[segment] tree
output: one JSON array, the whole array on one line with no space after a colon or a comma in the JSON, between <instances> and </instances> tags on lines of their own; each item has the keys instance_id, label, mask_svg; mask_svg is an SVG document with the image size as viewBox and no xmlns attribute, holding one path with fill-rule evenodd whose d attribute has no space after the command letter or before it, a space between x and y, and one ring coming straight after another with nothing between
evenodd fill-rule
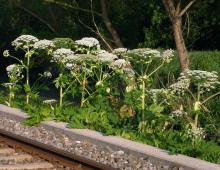
<instances>
[{"instance_id":1,"label":"tree","mask_svg":"<svg viewBox=\"0 0 220 170\"><path fill-rule=\"evenodd\" d=\"M94 14L100 17L105 25L106 28L111 36L111 37L113 41L114 47L123 47L123 46L122 42L118 34L116 29L114 27L111 20L110 19L108 13L108 0L100 0L100 8L99 10L92 9L88 9L81 7L80 8L80 3L74 0L72 2L55 0L45 0L46 2L53 3L69 8L83 12L91 14L94 25L96 29L96 34L103 40L105 44L107 43L99 31L98 27L95 22L95 19ZM91 5L90 6L92 7L93 2L94 1L90 0ZM88 29L92 30L91 27L87 26L85 27L90 28ZM84 4L86 3L84 2L83 2ZM100 13L99 11L100 10ZM93 31L94 33L94 30ZM111 47L110 48L111 50Z\"/></svg>"},{"instance_id":2,"label":"tree","mask_svg":"<svg viewBox=\"0 0 220 170\"><path fill-rule=\"evenodd\" d=\"M162 0L166 10L168 14L172 24L172 27L175 40L176 46L178 53L181 69L183 72L187 69L189 68L189 63L188 54L184 39L183 35L182 26L182 17L193 4L196 0L190 0L184 8L181 8L182 5L181 0L177 0L179 1L177 2L174 0Z\"/></svg>"},{"instance_id":3,"label":"tree","mask_svg":"<svg viewBox=\"0 0 220 170\"><path fill-rule=\"evenodd\" d=\"M106 27L111 35L113 40L114 40L115 45L118 47L123 47L123 45L117 32L113 26L108 16L107 7L107 0L100 0L102 15L103 22L105 23Z\"/></svg>"}]
</instances>

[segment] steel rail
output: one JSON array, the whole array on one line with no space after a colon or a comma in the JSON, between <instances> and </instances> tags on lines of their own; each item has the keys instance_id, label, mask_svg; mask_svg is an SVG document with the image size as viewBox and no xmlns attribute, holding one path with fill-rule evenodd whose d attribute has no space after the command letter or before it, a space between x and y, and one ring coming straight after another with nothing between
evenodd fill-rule
<instances>
[{"instance_id":1,"label":"steel rail","mask_svg":"<svg viewBox=\"0 0 220 170\"><path fill-rule=\"evenodd\" d=\"M7 141L7 144L18 148L22 148L25 152L30 152L30 150L32 155L36 155L42 158L51 162L58 163L62 163L62 165L73 168L74 169L78 168L79 164L81 164L85 170L97 169L98 170L120 170L109 166L95 161L76 154L68 152L50 145L45 144L26 137L12 133L3 129L0 129L0 141Z\"/></svg>"}]
</instances>

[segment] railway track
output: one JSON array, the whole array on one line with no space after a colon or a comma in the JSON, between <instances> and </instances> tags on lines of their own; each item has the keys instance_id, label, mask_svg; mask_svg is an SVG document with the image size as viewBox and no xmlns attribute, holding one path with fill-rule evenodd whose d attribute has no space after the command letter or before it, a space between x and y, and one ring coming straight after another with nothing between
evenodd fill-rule
<instances>
[{"instance_id":1,"label":"railway track","mask_svg":"<svg viewBox=\"0 0 220 170\"><path fill-rule=\"evenodd\" d=\"M47 147L36 142L23 139L15 135L1 130L0 133L0 170L99 170L103 169L104 170L109 170L114 169L104 165L78 157L74 157L70 154L57 150L52 147Z\"/></svg>"}]
</instances>

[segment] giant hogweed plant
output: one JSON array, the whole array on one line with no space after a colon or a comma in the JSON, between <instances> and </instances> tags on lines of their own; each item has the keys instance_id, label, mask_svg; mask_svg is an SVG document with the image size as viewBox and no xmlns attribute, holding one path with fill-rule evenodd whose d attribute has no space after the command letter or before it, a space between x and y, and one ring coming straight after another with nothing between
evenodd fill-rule
<instances>
[{"instance_id":1,"label":"giant hogweed plant","mask_svg":"<svg viewBox=\"0 0 220 170\"><path fill-rule=\"evenodd\" d=\"M31 35L22 35L18 37L13 41L12 42L12 46L14 46L15 50L21 50L24 54L24 58L22 59L19 58L21 57L17 57L10 54L8 50L6 50L3 52L3 56L5 57L9 57L14 59L25 69L26 75L25 73L26 80L24 86L24 87L26 94L26 103L29 104L30 98L30 97L32 94L30 83L30 69L33 65L33 58L34 54L37 54L37 51L40 50L44 50L49 49L54 47L52 41L46 40L40 40L37 38Z\"/></svg>"},{"instance_id":2,"label":"giant hogweed plant","mask_svg":"<svg viewBox=\"0 0 220 170\"><path fill-rule=\"evenodd\" d=\"M9 106L11 106L14 98L15 96L16 91L18 91L19 87L20 87L18 83L23 79L22 71L23 69L22 65L17 64L13 64L8 66L7 67L6 69L9 80L9 81L10 82L1 84L6 87L7 88L8 88L9 93L8 98L9 99L4 102Z\"/></svg>"},{"instance_id":3,"label":"giant hogweed plant","mask_svg":"<svg viewBox=\"0 0 220 170\"><path fill-rule=\"evenodd\" d=\"M130 64L133 69L135 76L136 81L136 85L134 87L134 84L126 87L126 91L131 98L132 95L129 95L129 93L134 93L136 90L136 95L138 95L136 99L137 109L140 110L141 116L140 129L142 126L141 124L146 124L145 119L146 108L147 102L146 97L148 92L151 88L151 77L161 68L166 64L170 63L171 60L174 55L172 50L168 50L161 52L157 50L149 49L133 49L135 50L130 50L125 53L122 54L127 61L129 61ZM153 69L148 69L153 65ZM154 64L157 63L156 65Z\"/></svg>"},{"instance_id":4,"label":"giant hogweed plant","mask_svg":"<svg viewBox=\"0 0 220 170\"><path fill-rule=\"evenodd\" d=\"M162 131L168 128L173 128L179 124L184 129L184 133L186 137L190 138L194 147L195 147L196 143L200 141L205 137L205 131L201 126L199 120L199 116L206 113L210 112L205 106L208 101L214 97L220 94L220 92L213 93L217 86L220 84L218 80L218 76L216 72L210 72L198 70L187 70L186 72L182 73L178 79L178 81L170 85L169 87L160 89L150 89L147 96L151 99L151 103L155 104L158 106L163 106L169 112L170 109L170 114L168 114L163 126L161 129ZM170 119L167 118L170 117Z\"/></svg>"},{"instance_id":5,"label":"giant hogweed plant","mask_svg":"<svg viewBox=\"0 0 220 170\"><path fill-rule=\"evenodd\" d=\"M172 106L177 108L176 109L173 113L176 116L185 118L188 123L189 123L186 127L188 136L192 138L194 142L201 139L205 137L205 133L203 129L200 127L199 118L200 115L206 113L210 112L206 107L206 103L211 99L220 94L220 92L213 93L217 87L220 83L218 79L218 75L217 72L211 72L199 70L187 70L186 72L182 73L181 74L177 82L171 85L170 84L169 90L172 95L173 95L173 99Z\"/></svg>"},{"instance_id":6,"label":"giant hogweed plant","mask_svg":"<svg viewBox=\"0 0 220 170\"><path fill-rule=\"evenodd\" d=\"M80 100L80 105L82 108L87 99L85 97L86 95L90 95L90 93L88 87L88 79L93 76L93 71L92 69L96 67L96 60L97 60L96 56L92 55L93 54L98 50L99 46L99 42L95 38L91 38L87 37L89 38L83 38L80 40L75 41L75 47L73 52L71 49L64 48L60 48L56 50L52 53L52 57L51 62L53 62L57 64L59 72L59 75L54 81L56 87L59 88L59 106L62 107L63 103L63 99L65 95L72 91L75 92L74 87L78 86L79 84L81 95ZM75 95L74 93L73 96Z\"/></svg>"}]
</instances>

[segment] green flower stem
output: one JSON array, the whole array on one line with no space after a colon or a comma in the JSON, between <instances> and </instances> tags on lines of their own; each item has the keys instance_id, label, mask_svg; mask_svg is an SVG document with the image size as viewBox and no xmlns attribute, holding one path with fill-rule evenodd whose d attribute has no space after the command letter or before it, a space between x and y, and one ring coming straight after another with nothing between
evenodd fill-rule
<instances>
[{"instance_id":1,"label":"green flower stem","mask_svg":"<svg viewBox=\"0 0 220 170\"><path fill-rule=\"evenodd\" d=\"M26 73L26 87L30 87L29 80L29 73L30 61L30 57L31 56L27 55L27 60ZM29 100L30 96L27 92L26 97L26 103L29 104Z\"/></svg>"},{"instance_id":2,"label":"green flower stem","mask_svg":"<svg viewBox=\"0 0 220 170\"><path fill-rule=\"evenodd\" d=\"M60 93L59 97L60 95L59 106L62 107L63 101L63 89L61 85L60 87Z\"/></svg>"},{"instance_id":3,"label":"green flower stem","mask_svg":"<svg viewBox=\"0 0 220 170\"><path fill-rule=\"evenodd\" d=\"M11 106L12 98L13 95L12 90L12 86L10 84L9 89L9 108Z\"/></svg>"},{"instance_id":4,"label":"green flower stem","mask_svg":"<svg viewBox=\"0 0 220 170\"><path fill-rule=\"evenodd\" d=\"M141 97L142 101L142 106L141 104L142 108L142 120L144 120L144 116L145 106L145 92L146 84L144 80L142 80L142 99Z\"/></svg>"},{"instance_id":5,"label":"green flower stem","mask_svg":"<svg viewBox=\"0 0 220 170\"><path fill-rule=\"evenodd\" d=\"M9 57L14 59L18 61L22 66L25 66L22 60L19 60L18 58L11 55Z\"/></svg>"},{"instance_id":6,"label":"green flower stem","mask_svg":"<svg viewBox=\"0 0 220 170\"><path fill-rule=\"evenodd\" d=\"M83 77L82 88L81 98L81 102L80 107L83 107L85 99L85 91L86 87L85 89L86 83L86 72Z\"/></svg>"},{"instance_id":7,"label":"green flower stem","mask_svg":"<svg viewBox=\"0 0 220 170\"><path fill-rule=\"evenodd\" d=\"M72 83L70 83L70 85L64 90L63 95L64 96L72 86L75 82L76 81L72 81Z\"/></svg>"},{"instance_id":8,"label":"green flower stem","mask_svg":"<svg viewBox=\"0 0 220 170\"><path fill-rule=\"evenodd\" d=\"M149 77L159 70L164 64L164 60L155 70L151 72L148 76Z\"/></svg>"},{"instance_id":9,"label":"green flower stem","mask_svg":"<svg viewBox=\"0 0 220 170\"><path fill-rule=\"evenodd\" d=\"M207 101L218 95L220 95L220 91L210 96L201 103L203 104L207 102Z\"/></svg>"},{"instance_id":10,"label":"green flower stem","mask_svg":"<svg viewBox=\"0 0 220 170\"><path fill-rule=\"evenodd\" d=\"M196 113L195 118L194 124L197 129L198 125L199 113Z\"/></svg>"}]
</instances>

